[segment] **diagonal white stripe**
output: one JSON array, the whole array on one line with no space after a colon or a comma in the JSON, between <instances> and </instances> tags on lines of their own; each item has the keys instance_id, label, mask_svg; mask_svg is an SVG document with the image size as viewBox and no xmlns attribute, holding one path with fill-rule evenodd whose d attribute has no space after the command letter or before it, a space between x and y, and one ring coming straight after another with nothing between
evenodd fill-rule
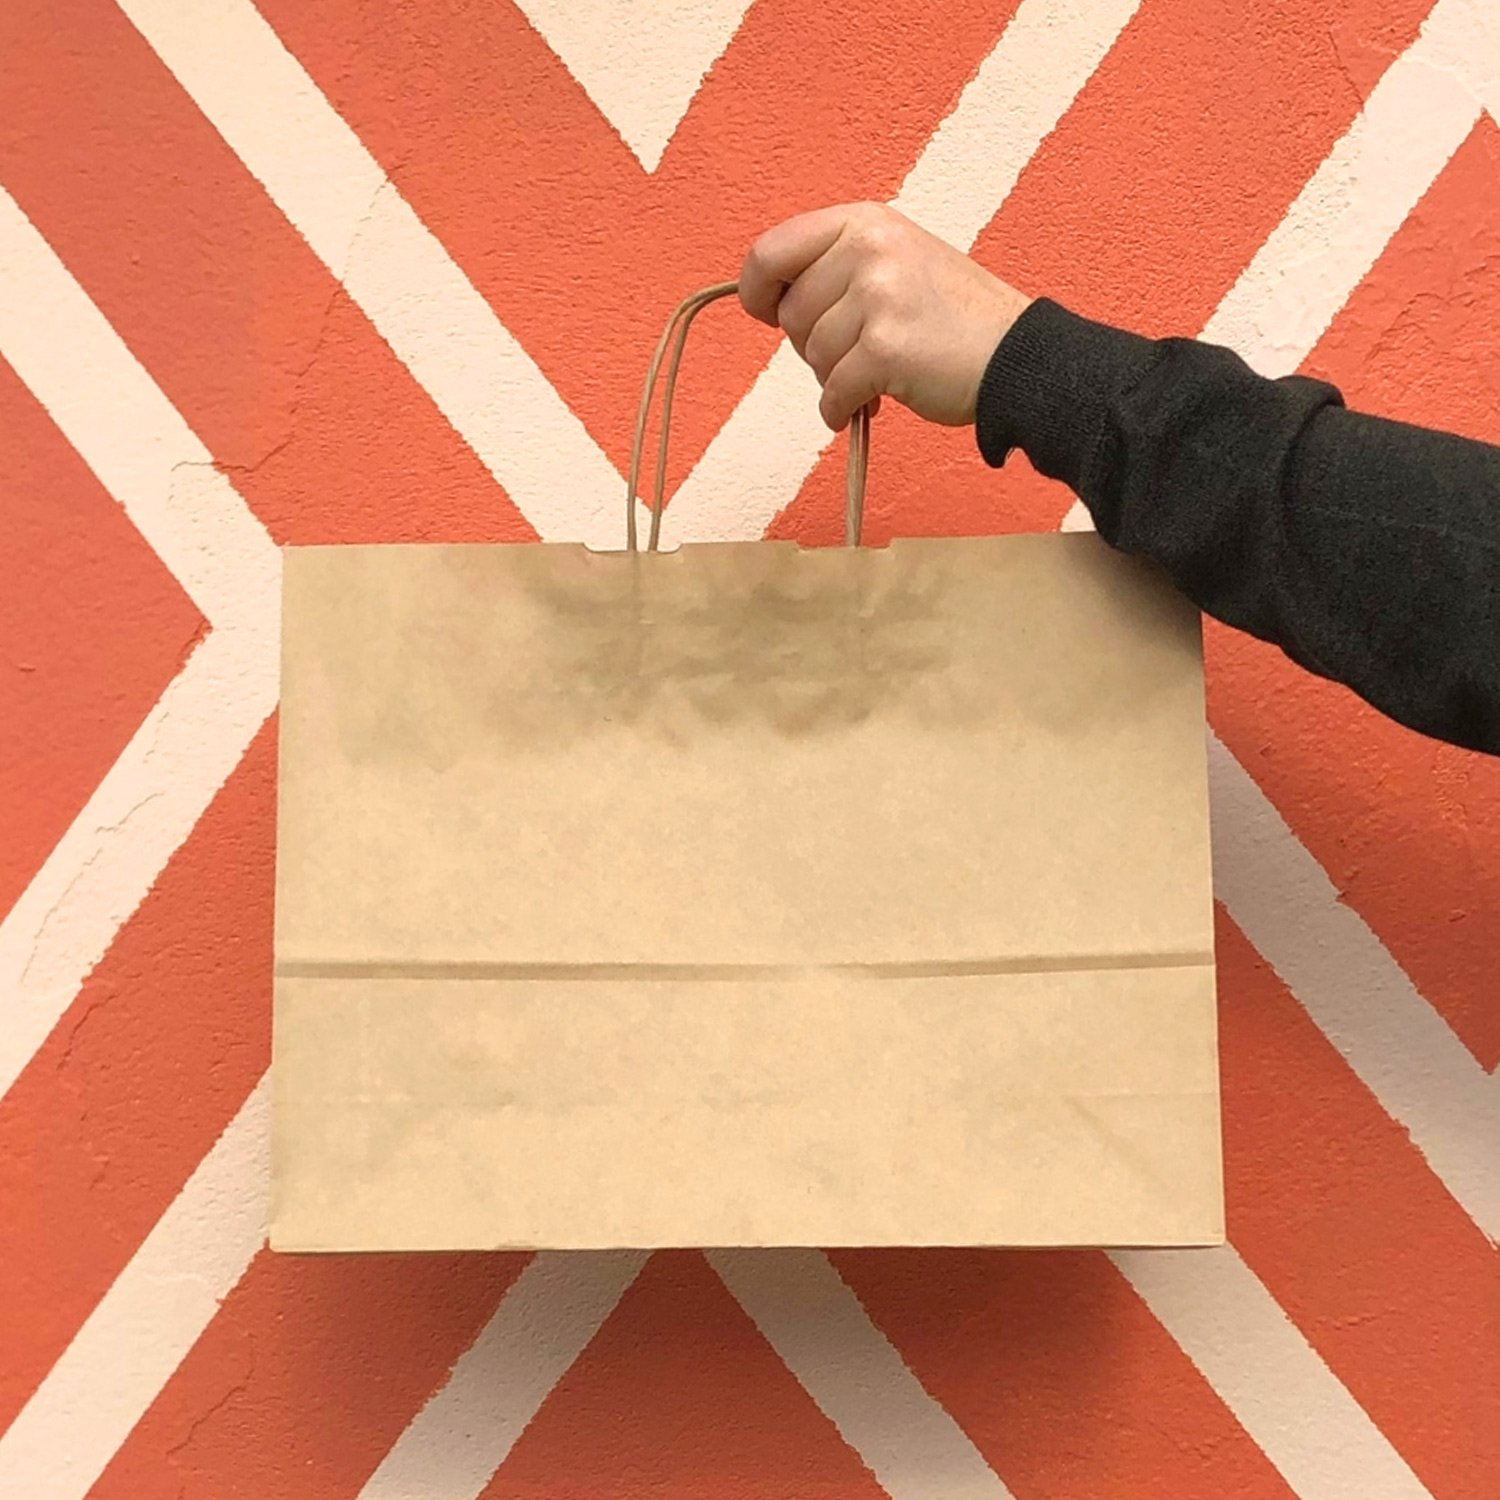
<instances>
[{"instance_id":1,"label":"diagonal white stripe","mask_svg":"<svg viewBox=\"0 0 1500 1500\"><path fill-rule=\"evenodd\" d=\"M1298 369L1478 121L1481 105L1455 69L1454 54L1466 54L1465 39L1475 25L1469 0L1442 0L1425 22L1416 41L1384 73L1348 132L1337 142L1205 325L1201 337L1231 347L1262 373L1276 378ZM1076 502L1064 523L1065 530L1088 527L1088 513Z\"/></svg>"},{"instance_id":2,"label":"diagonal white stripe","mask_svg":"<svg viewBox=\"0 0 1500 1500\"><path fill-rule=\"evenodd\" d=\"M706 1252L710 1263L773 1348L893 1500L1006 1500L1010 1493L945 1407L926 1391L823 1253L815 1250L719 1250Z\"/></svg>"},{"instance_id":3,"label":"diagonal white stripe","mask_svg":"<svg viewBox=\"0 0 1500 1500\"><path fill-rule=\"evenodd\" d=\"M0 351L213 626L269 631L279 591L279 558L269 537L225 476L216 470L209 452L13 200L0 187L0 280L7 292L0 300Z\"/></svg>"},{"instance_id":4,"label":"diagonal white stripe","mask_svg":"<svg viewBox=\"0 0 1500 1500\"><path fill-rule=\"evenodd\" d=\"M268 1173L268 1084L263 1078L0 1440L0 1495L35 1500L82 1500L219 1308L263 1243Z\"/></svg>"},{"instance_id":5,"label":"diagonal white stripe","mask_svg":"<svg viewBox=\"0 0 1500 1500\"><path fill-rule=\"evenodd\" d=\"M648 1258L642 1251L537 1254L507 1292L487 1325L455 1366L447 1382L420 1411L361 1490L359 1500L474 1500L484 1489L540 1407L609 1316Z\"/></svg>"},{"instance_id":6,"label":"diagonal white stripe","mask_svg":"<svg viewBox=\"0 0 1500 1500\"><path fill-rule=\"evenodd\" d=\"M196 822L274 706L276 694L276 605L280 559L272 542L198 439L10 196L0 188L0 350L64 434L192 597L213 628L165 691L0 926L0 992L6 996L5 1024L0 1029L0 1094L9 1088L77 994L80 985Z\"/></svg>"},{"instance_id":7,"label":"diagonal white stripe","mask_svg":"<svg viewBox=\"0 0 1500 1500\"><path fill-rule=\"evenodd\" d=\"M1141 0L1022 0L998 43L975 74L902 183L892 205L950 243L968 249L994 217L1045 139L1051 134L1139 10Z\"/></svg>"},{"instance_id":8,"label":"diagonal white stripe","mask_svg":"<svg viewBox=\"0 0 1500 1500\"><path fill-rule=\"evenodd\" d=\"M1374 1423L1331 1372L1239 1256L1229 1246L1203 1251L1114 1253L1112 1259L1301 1500L1346 1500L1353 1495L1385 1500L1430 1500L1429 1493Z\"/></svg>"},{"instance_id":9,"label":"diagonal white stripe","mask_svg":"<svg viewBox=\"0 0 1500 1500\"><path fill-rule=\"evenodd\" d=\"M1488 1075L1436 1011L1426 1003L1361 918L1343 902L1325 872L1285 826L1243 767L1214 739L1210 751L1215 888L1229 913L1392 1117L1403 1124L1439 1179L1491 1239L1500 1242L1500 1098Z\"/></svg>"},{"instance_id":10,"label":"diagonal white stripe","mask_svg":"<svg viewBox=\"0 0 1500 1500\"><path fill-rule=\"evenodd\" d=\"M0 1036L0 1095L10 1088L72 1003L83 982L198 821L275 705L277 691L275 657L256 636L230 629L212 634L195 648L0 926L0 990L6 997Z\"/></svg>"},{"instance_id":11,"label":"diagonal white stripe","mask_svg":"<svg viewBox=\"0 0 1500 1500\"><path fill-rule=\"evenodd\" d=\"M725 51L743 21L750 0L693 0L693 4L619 4L617 0L514 0L648 172L655 171L668 144L697 93L710 66Z\"/></svg>"},{"instance_id":12,"label":"diagonal white stripe","mask_svg":"<svg viewBox=\"0 0 1500 1500\"><path fill-rule=\"evenodd\" d=\"M1462 29L1455 27L1456 45L1444 60L1482 102L1491 119L1500 127L1500 17L1490 0L1444 0L1461 5L1468 14L1468 26Z\"/></svg>"},{"instance_id":13,"label":"diagonal white stripe","mask_svg":"<svg viewBox=\"0 0 1500 1500\"><path fill-rule=\"evenodd\" d=\"M1460 91L1466 91L1481 102L1489 115L1500 125L1500 16L1491 0L1439 0L1423 29L1431 34L1426 40L1429 59L1433 66L1447 73Z\"/></svg>"},{"instance_id":14,"label":"diagonal white stripe","mask_svg":"<svg viewBox=\"0 0 1500 1500\"><path fill-rule=\"evenodd\" d=\"M188 93L541 535L603 547L620 545L623 480L581 423L398 191L249 0L212 0L188 6L173 0L120 0L122 9Z\"/></svg>"},{"instance_id":15,"label":"diagonal white stripe","mask_svg":"<svg viewBox=\"0 0 1500 1500\"><path fill-rule=\"evenodd\" d=\"M1138 10L1140 0L1024 0L998 42L907 175L892 205L950 242L966 249L996 214L1043 140L1050 134ZM665 528L672 542L758 538L800 487L832 438L818 416L816 381L791 348L783 343L672 499Z\"/></svg>"},{"instance_id":16,"label":"diagonal white stripe","mask_svg":"<svg viewBox=\"0 0 1500 1500\"><path fill-rule=\"evenodd\" d=\"M1202 337L1232 347L1265 375L1291 374L1302 363L1480 118L1480 103L1455 72L1455 53L1462 53L1474 19L1465 0L1444 0L1431 14L1414 43L1382 76L1355 122L1322 163L1205 326Z\"/></svg>"}]
</instances>

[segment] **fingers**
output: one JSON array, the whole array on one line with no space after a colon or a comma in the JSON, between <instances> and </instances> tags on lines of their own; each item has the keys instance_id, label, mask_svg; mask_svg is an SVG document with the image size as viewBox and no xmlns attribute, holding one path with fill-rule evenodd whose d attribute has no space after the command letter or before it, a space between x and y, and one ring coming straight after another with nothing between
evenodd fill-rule
<instances>
[{"instance_id":1,"label":"fingers","mask_svg":"<svg viewBox=\"0 0 1500 1500\"><path fill-rule=\"evenodd\" d=\"M864 345L857 344L838 363L824 384L820 407L820 415L827 426L834 431L841 431L860 407L876 399L880 394L881 386L876 363Z\"/></svg>"},{"instance_id":2,"label":"fingers","mask_svg":"<svg viewBox=\"0 0 1500 1500\"><path fill-rule=\"evenodd\" d=\"M781 297L776 314L777 320L800 356L807 360L808 341L814 329L845 296L853 269L836 245L805 270ZM825 375L837 358L818 373Z\"/></svg>"},{"instance_id":3,"label":"fingers","mask_svg":"<svg viewBox=\"0 0 1500 1500\"><path fill-rule=\"evenodd\" d=\"M777 310L784 288L792 284L837 241L850 211L841 206L801 214L768 230L755 241L745 259L739 280L739 296L745 311L762 322L778 327Z\"/></svg>"},{"instance_id":4,"label":"fingers","mask_svg":"<svg viewBox=\"0 0 1500 1500\"><path fill-rule=\"evenodd\" d=\"M742 267L739 291L745 310L765 323L783 328L798 353L810 364L823 387L820 409L824 422L835 431L842 429L860 407L875 403L890 385L902 342L897 319L900 284L897 267L906 237L915 232L909 221L876 204L851 204L800 215L765 232L752 247Z\"/></svg>"},{"instance_id":5,"label":"fingers","mask_svg":"<svg viewBox=\"0 0 1500 1500\"><path fill-rule=\"evenodd\" d=\"M859 341L864 324L863 308L855 297L846 295L822 313L806 337L799 352L813 370L821 384L827 381L833 371Z\"/></svg>"}]
</instances>

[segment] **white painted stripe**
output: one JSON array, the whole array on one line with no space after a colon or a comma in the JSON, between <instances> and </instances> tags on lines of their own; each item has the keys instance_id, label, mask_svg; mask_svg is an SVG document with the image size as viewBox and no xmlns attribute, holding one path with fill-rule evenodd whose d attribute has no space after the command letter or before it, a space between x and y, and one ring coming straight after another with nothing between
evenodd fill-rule
<instances>
[{"instance_id":1,"label":"white painted stripe","mask_svg":"<svg viewBox=\"0 0 1500 1500\"><path fill-rule=\"evenodd\" d=\"M818 415L819 390L814 375L784 340L671 498L663 523L663 546L722 540L753 540L762 537L778 512L794 498L833 436Z\"/></svg>"},{"instance_id":2,"label":"white painted stripe","mask_svg":"<svg viewBox=\"0 0 1500 1500\"><path fill-rule=\"evenodd\" d=\"M927 1392L823 1253L813 1250L717 1250L706 1253L712 1266L796 1378L893 1500L1003 1500L1011 1494L943 1405Z\"/></svg>"},{"instance_id":3,"label":"white painted stripe","mask_svg":"<svg viewBox=\"0 0 1500 1500\"><path fill-rule=\"evenodd\" d=\"M1372 1420L1334 1376L1239 1256L1229 1247L1208 1250L1116 1252L1112 1259L1301 1500L1345 1500L1351 1496L1379 1497L1383 1500L1430 1500L1429 1494Z\"/></svg>"},{"instance_id":4,"label":"white painted stripe","mask_svg":"<svg viewBox=\"0 0 1500 1500\"><path fill-rule=\"evenodd\" d=\"M213 632L195 648L0 926L0 991L5 997L0 1036L0 1095L11 1087L72 1003L84 981L203 814L276 703L276 659L260 638L242 631Z\"/></svg>"},{"instance_id":5,"label":"white painted stripe","mask_svg":"<svg viewBox=\"0 0 1500 1500\"><path fill-rule=\"evenodd\" d=\"M1210 779L1214 833L1214 875L1217 894L1253 946L1265 957L1332 1043L1392 1117L1403 1125L1445 1187L1492 1240L1500 1241L1500 1099L1488 1075L1436 1011L1422 997L1363 920L1340 899L1338 891L1235 758L1215 738L1210 745Z\"/></svg>"},{"instance_id":6,"label":"white painted stripe","mask_svg":"<svg viewBox=\"0 0 1500 1500\"><path fill-rule=\"evenodd\" d=\"M892 205L950 243L967 250L991 222L1044 141L1052 133L1139 10L1141 0L1022 0L994 49L983 62L902 183Z\"/></svg>"},{"instance_id":7,"label":"white painted stripe","mask_svg":"<svg viewBox=\"0 0 1500 1500\"><path fill-rule=\"evenodd\" d=\"M1439 60L1459 77L1482 102L1491 119L1500 126L1500 19L1492 0L1443 0L1447 4L1457 5L1467 12L1467 25L1453 27L1453 43Z\"/></svg>"},{"instance_id":8,"label":"white painted stripe","mask_svg":"<svg viewBox=\"0 0 1500 1500\"><path fill-rule=\"evenodd\" d=\"M537 1254L507 1292L485 1328L455 1366L449 1379L414 1419L361 1490L359 1500L474 1500L482 1491L546 1399L616 1307L648 1258L643 1251Z\"/></svg>"},{"instance_id":9,"label":"white painted stripe","mask_svg":"<svg viewBox=\"0 0 1500 1500\"><path fill-rule=\"evenodd\" d=\"M647 171L653 173L712 64L726 49L742 22L750 0L693 0L693 4L620 4L618 0L514 0Z\"/></svg>"},{"instance_id":10,"label":"white painted stripe","mask_svg":"<svg viewBox=\"0 0 1500 1500\"><path fill-rule=\"evenodd\" d=\"M263 1243L268 1177L268 1085L263 1078L0 1440L0 1495L36 1500L82 1500L210 1321Z\"/></svg>"},{"instance_id":11,"label":"white painted stripe","mask_svg":"<svg viewBox=\"0 0 1500 1500\"><path fill-rule=\"evenodd\" d=\"M542 536L618 547L622 541L623 479L569 407L420 219L249 0L210 0L186 6L175 0L121 0L121 8L219 132Z\"/></svg>"},{"instance_id":12,"label":"white painted stripe","mask_svg":"<svg viewBox=\"0 0 1500 1500\"><path fill-rule=\"evenodd\" d=\"M212 456L14 201L0 187L0 351L213 626L270 629L279 589L279 559L272 541L225 476L214 469Z\"/></svg>"},{"instance_id":13,"label":"white painted stripe","mask_svg":"<svg viewBox=\"0 0 1500 1500\"><path fill-rule=\"evenodd\" d=\"M1473 29L1473 17L1463 0L1445 0L1434 9L1413 45L1384 73L1349 131L1334 147L1204 327L1204 338L1233 348L1261 372L1275 377L1293 372L1305 359L1477 122L1481 104L1454 74L1453 54L1462 52Z\"/></svg>"},{"instance_id":14,"label":"white painted stripe","mask_svg":"<svg viewBox=\"0 0 1500 1500\"><path fill-rule=\"evenodd\" d=\"M275 704L279 554L264 529L213 462L210 454L9 195L0 190L0 350L66 437L180 582L213 627L150 712L0 926L0 992L6 999L0 1032L0 1094L9 1088L77 994L78 988L193 827Z\"/></svg>"},{"instance_id":15,"label":"white painted stripe","mask_svg":"<svg viewBox=\"0 0 1500 1500\"><path fill-rule=\"evenodd\" d=\"M907 175L892 205L950 242L966 250L1000 208L1043 140L1051 133L1139 8L1139 0L1023 0L1005 31ZM670 542L758 538L795 495L832 437L817 415L817 383L789 346L782 344L672 499L663 528Z\"/></svg>"}]
</instances>

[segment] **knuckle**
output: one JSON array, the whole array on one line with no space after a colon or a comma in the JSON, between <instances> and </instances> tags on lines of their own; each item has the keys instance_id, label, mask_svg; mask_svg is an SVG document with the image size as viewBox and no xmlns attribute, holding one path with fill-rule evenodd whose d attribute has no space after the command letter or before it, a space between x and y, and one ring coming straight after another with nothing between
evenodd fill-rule
<instances>
[{"instance_id":1,"label":"knuckle","mask_svg":"<svg viewBox=\"0 0 1500 1500\"><path fill-rule=\"evenodd\" d=\"M798 296L798 290L795 286L783 295L776 307L776 318L779 325L791 338L800 339L807 331L806 313L803 305L804 299Z\"/></svg>"},{"instance_id":2,"label":"knuckle","mask_svg":"<svg viewBox=\"0 0 1500 1500\"><path fill-rule=\"evenodd\" d=\"M861 205L859 212L853 217L850 237L862 254L879 253L887 246L891 237L892 225L887 212L877 205Z\"/></svg>"},{"instance_id":3,"label":"knuckle","mask_svg":"<svg viewBox=\"0 0 1500 1500\"><path fill-rule=\"evenodd\" d=\"M893 259L882 259L867 265L860 277L860 293L866 305L878 311L885 311L894 307L901 297L902 274L899 266Z\"/></svg>"},{"instance_id":4,"label":"knuckle","mask_svg":"<svg viewBox=\"0 0 1500 1500\"><path fill-rule=\"evenodd\" d=\"M875 367L882 368L889 366L896 358L899 348L898 338L889 325L882 322L867 324L861 335L860 342L864 355Z\"/></svg>"},{"instance_id":5,"label":"knuckle","mask_svg":"<svg viewBox=\"0 0 1500 1500\"><path fill-rule=\"evenodd\" d=\"M878 262L890 249L890 228L878 219L859 222L851 237L854 248L863 263Z\"/></svg>"},{"instance_id":6,"label":"knuckle","mask_svg":"<svg viewBox=\"0 0 1500 1500\"><path fill-rule=\"evenodd\" d=\"M852 237L863 253L879 255L887 253L899 239L900 225L893 211L883 204L870 202L858 205L853 221Z\"/></svg>"}]
</instances>

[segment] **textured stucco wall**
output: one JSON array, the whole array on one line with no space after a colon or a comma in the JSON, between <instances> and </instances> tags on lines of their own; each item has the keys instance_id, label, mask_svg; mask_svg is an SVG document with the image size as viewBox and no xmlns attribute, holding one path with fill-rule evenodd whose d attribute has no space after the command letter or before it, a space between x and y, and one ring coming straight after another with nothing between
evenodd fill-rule
<instances>
[{"instance_id":1,"label":"textured stucco wall","mask_svg":"<svg viewBox=\"0 0 1500 1500\"><path fill-rule=\"evenodd\" d=\"M590 0L13 0L0 9L0 562L0 1498L531 1496L1263 1497L1488 1499L1500 1491L1500 767L1414 738L1255 643L1209 630L1230 1249L1177 1256L953 1252L715 1257L279 1259L262 1250L271 901L277 542L614 537L635 386L661 316L680 293L732 273L750 236L786 212L844 198L889 198L1021 285L1151 332L1209 332L1272 373L1302 368L1340 383L1352 405L1500 440L1500 14L1482 0L765 0L626 5ZM817 425L810 380L767 334L721 308L708 317L684 395L669 530L678 536L835 536L839 458ZM1055 527L1069 497L1021 470L985 472L970 441L888 411L879 419L870 516L874 534Z\"/></svg>"}]
</instances>

